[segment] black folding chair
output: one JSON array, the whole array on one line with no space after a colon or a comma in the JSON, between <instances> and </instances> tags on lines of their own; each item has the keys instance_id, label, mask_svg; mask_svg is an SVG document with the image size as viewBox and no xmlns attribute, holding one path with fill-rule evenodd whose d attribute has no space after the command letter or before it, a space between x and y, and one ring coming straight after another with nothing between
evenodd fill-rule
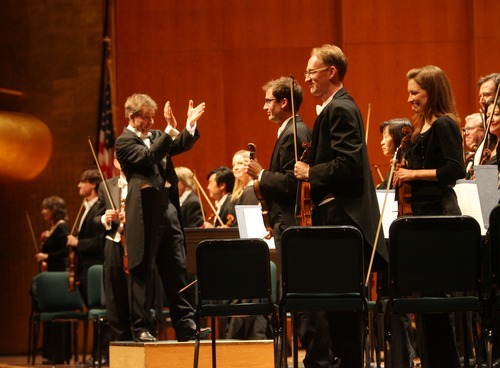
<instances>
[{"instance_id":1,"label":"black folding chair","mask_svg":"<svg viewBox=\"0 0 500 368\"><path fill-rule=\"evenodd\" d=\"M280 334L278 330L278 307L272 302L272 292L269 251L267 243L260 239L226 239L222 240L205 240L199 243L196 250L198 299L196 313L196 336L194 360L194 367L198 367L200 340L201 318L210 317L212 322L212 366L216 368L216 330L215 317L232 316L266 315L270 317L274 333L274 353L275 366L278 367L278 354ZM261 302L239 303L226 303L230 300L242 300L245 299L259 299Z\"/></svg>"},{"instance_id":2,"label":"black folding chair","mask_svg":"<svg viewBox=\"0 0 500 368\"><path fill-rule=\"evenodd\" d=\"M320 227L290 227L283 232L281 240L282 250L282 287L283 293L280 305L280 318L282 322L283 336L286 336L286 314L291 312L292 318L293 344L293 366L298 368L298 359L297 348L298 344L296 316L297 312L321 311L342 312L360 312L364 317L364 335L366 343L368 328L368 304L366 296L364 262L364 246L362 234L358 229L352 226L324 226ZM286 352L286 339L283 338L281 352ZM281 360L287 359L282 356Z\"/></svg>"},{"instance_id":3,"label":"black folding chair","mask_svg":"<svg viewBox=\"0 0 500 368\"><path fill-rule=\"evenodd\" d=\"M87 314L84 310L85 306L78 289L72 293L68 286L69 272L43 272L38 274L35 281L36 287L37 309L32 313L31 320L31 328L33 332L31 345L32 365L35 365L35 362L40 326L43 322L72 321L73 339L74 345L73 350L75 362L78 360L78 342L77 338L78 334L78 325L79 321L83 321L84 327L84 336L86 336L88 331ZM86 345L85 340L83 348L85 356Z\"/></svg>"},{"instance_id":4,"label":"black folding chair","mask_svg":"<svg viewBox=\"0 0 500 368\"><path fill-rule=\"evenodd\" d=\"M471 312L475 315L484 312L484 303L481 280L482 273L481 262L481 234L479 225L474 218L467 216L414 216L397 218L391 225L389 236L390 251L389 278L390 296L385 313L436 313ZM469 353L468 338L464 338L464 366L469 367ZM467 332L472 331L477 352L478 348L477 330L468 325ZM390 347L386 353L386 362L390 363ZM476 354L476 359L481 359L480 354Z\"/></svg>"},{"instance_id":5,"label":"black folding chair","mask_svg":"<svg viewBox=\"0 0 500 368\"><path fill-rule=\"evenodd\" d=\"M487 367L493 367L493 337L500 332L496 329L500 322L497 315L500 310L500 224L500 205L498 205L493 208L489 218L489 224L487 240L488 262L489 269L485 278L489 278L490 284L488 304L488 325L486 337Z\"/></svg>"},{"instance_id":6,"label":"black folding chair","mask_svg":"<svg viewBox=\"0 0 500 368\"><path fill-rule=\"evenodd\" d=\"M102 336L103 326L106 320L106 315L107 313L104 300L103 279L103 265L92 265L88 271L88 318L93 321L94 327L97 331L97 341L95 344L97 347L97 357L94 357L94 363L97 359L97 367L101 368L102 360ZM85 336L86 340L89 337Z\"/></svg>"}]
</instances>

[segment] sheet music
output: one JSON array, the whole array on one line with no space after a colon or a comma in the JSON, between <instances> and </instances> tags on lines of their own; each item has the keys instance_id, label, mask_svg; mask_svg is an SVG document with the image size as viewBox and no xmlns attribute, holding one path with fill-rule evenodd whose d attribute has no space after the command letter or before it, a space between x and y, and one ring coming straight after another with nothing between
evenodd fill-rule
<instances>
[{"instance_id":1,"label":"sheet music","mask_svg":"<svg viewBox=\"0 0 500 368\"><path fill-rule=\"evenodd\" d=\"M385 211L384 212L382 218L382 226L386 240L389 236L389 228L393 221L397 218L398 214L398 204L395 198L395 190L391 188L388 192L387 198L384 211L383 207L383 206L386 195L386 189L377 189L376 193L380 212Z\"/></svg>"},{"instance_id":2,"label":"sheet music","mask_svg":"<svg viewBox=\"0 0 500 368\"><path fill-rule=\"evenodd\" d=\"M274 238L268 239L264 238L267 234L263 219L260 205L236 205L235 207L236 215L240 238L259 238L265 240L271 250L275 248Z\"/></svg>"},{"instance_id":3,"label":"sheet music","mask_svg":"<svg viewBox=\"0 0 500 368\"><path fill-rule=\"evenodd\" d=\"M487 230L489 224L489 217L492 210L499 201L500 196L500 192L498 189L498 167L495 165L482 165L478 166L474 166L474 172L478 189L481 208L485 226Z\"/></svg>"},{"instance_id":4,"label":"sheet music","mask_svg":"<svg viewBox=\"0 0 500 368\"><path fill-rule=\"evenodd\" d=\"M458 180L454 188L454 190L457 196L458 203L463 215L468 215L476 219L479 224L481 228L481 234L486 236L487 226L484 220L478 189L476 181L472 180Z\"/></svg>"}]
</instances>

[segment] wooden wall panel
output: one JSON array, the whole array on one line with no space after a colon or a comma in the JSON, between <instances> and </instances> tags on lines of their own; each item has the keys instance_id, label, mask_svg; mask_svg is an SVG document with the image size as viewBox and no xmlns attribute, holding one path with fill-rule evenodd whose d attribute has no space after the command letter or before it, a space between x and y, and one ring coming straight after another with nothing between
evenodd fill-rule
<instances>
[{"instance_id":1,"label":"wooden wall panel","mask_svg":"<svg viewBox=\"0 0 500 368\"><path fill-rule=\"evenodd\" d=\"M245 149L249 141L257 145L257 155L267 167L278 128L270 123L262 109L264 97L263 85L269 80L280 76L293 74L304 87L303 73L311 48L321 42L333 42L340 29L339 12L335 10L341 2L328 0L318 1L313 6L307 1L273 2L238 1L211 1L197 0L181 5L173 1L164 2L129 0L119 3L117 8L118 98L121 110L126 97L132 93L141 91L149 94L162 106L167 99L172 101L175 113L180 125L184 127L184 118L188 99L192 98L197 103L204 100L207 104L207 110L200 123L201 138L192 151L176 158L174 163L195 169L204 185L207 172L220 165L231 166L232 154L240 149ZM314 120L314 106L316 102L305 90L306 100L300 112L311 127ZM318 9L323 9L324 21L320 25L316 22ZM164 121L159 111L156 121L157 127L164 128ZM139 23L146 21L155 27L145 27Z\"/></svg>"},{"instance_id":2,"label":"wooden wall panel","mask_svg":"<svg viewBox=\"0 0 500 368\"><path fill-rule=\"evenodd\" d=\"M407 85L406 72L412 68L432 64L441 67L449 77L454 91L458 111L462 118L477 110L477 92L476 81L480 74L477 69L477 57L474 53L476 40L474 31L476 22L474 7L483 2L455 1L452 6L430 0L420 1L417 6L410 2L402 2L373 0L343 2L343 48L349 59L350 63L345 85L358 103L366 117L367 105L371 103L371 113L369 139L369 147L371 164L380 166L384 174L388 171L388 159L383 156L380 149L380 134L378 128L381 122L390 118L401 117L411 118L412 112L407 102ZM500 3L489 3L497 9Z\"/></svg>"}]
</instances>

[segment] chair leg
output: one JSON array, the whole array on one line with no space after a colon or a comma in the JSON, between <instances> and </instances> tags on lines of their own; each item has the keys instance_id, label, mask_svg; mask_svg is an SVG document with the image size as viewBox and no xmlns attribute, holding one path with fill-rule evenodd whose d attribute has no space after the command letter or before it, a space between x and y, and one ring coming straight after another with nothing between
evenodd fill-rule
<instances>
[{"instance_id":1,"label":"chair leg","mask_svg":"<svg viewBox=\"0 0 500 368\"><path fill-rule=\"evenodd\" d=\"M297 315L294 311L292 314L292 339L293 359L293 366L294 368L298 368L298 324Z\"/></svg>"},{"instance_id":2,"label":"chair leg","mask_svg":"<svg viewBox=\"0 0 500 368\"><path fill-rule=\"evenodd\" d=\"M282 312L280 320L281 330L280 350L279 351L279 368L287 368L287 346L288 348L287 341L287 321L286 312Z\"/></svg>"},{"instance_id":3,"label":"chair leg","mask_svg":"<svg viewBox=\"0 0 500 368\"><path fill-rule=\"evenodd\" d=\"M29 319L29 330L28 343L27 362L29 364L31 357L32 351L32 347L33 329L33 313L31 313Z\"/></svg>"},{"instance_id":4,"label":"chair leg","mask_svg":"<svg viewBox=\"0 0 500 368\"><path fill-rule=\"evenodd\" d=\"M35 363L35 362L37 351L38 340L40 327L41 321L35 321L33 327L34 327L33 334L32 356L32 364L34 367Z\"/></svg>"},{"instance_id":5,"label":"chair leg","mask_svg":"<svg viewBox=\"0 0 500 368\"><path fill-rule=\"evenodd\" d=\"M84 328L83 339L83 345L82 358L82 362L85 363L86 361L86 355L88 343L88 320L86 319L84 320L83 321Z\"/></svg>"},{"instance_id":6,"label":"chair leg","mask_svg":"<svg viewBox=\"0 0 500 368\"><path fill-rule=\"evenodd\" d=\"M101 368L102 366L102 347L101 349L102 341L102 326L103 322L101 318L98 318L97 321L97 345L98 343L97 350L98 368Z\"/></svg>"},{"instance_id":7,"label":"chair leg","mask_svg":"<svg viewBox=\"0 0 500 368\"><path fill-rule=\"evenodd\" d=\"M213 331L212 332L212 368L216 368L216 324L215 317L211 317L212 326Z\"/></svg>"},{"instance_id":8,"label":"chair leg","mask_svg":"<svg viewBox=\"0 0 500 368\"><path fill-rule=\"evenodd\" d=\"M77 362L78 360L78 323L77 321L73 321L72 325L74 326L72 327L73 333L73 349L74 361Z\"/></svg>"}]
</instances>

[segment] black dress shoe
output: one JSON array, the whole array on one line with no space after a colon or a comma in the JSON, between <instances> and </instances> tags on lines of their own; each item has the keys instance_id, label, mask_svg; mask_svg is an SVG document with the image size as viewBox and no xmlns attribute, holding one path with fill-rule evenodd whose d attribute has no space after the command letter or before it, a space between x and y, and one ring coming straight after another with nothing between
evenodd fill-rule
<instances>
[{"instance_id":1,"label":"black dress shoe","mask_svg":"<svg viewBox=\"0 0 500 368\"><path fill-rule=\"evenodd\" d=\"M193 329L192 330L188 330L178 337L178 341L181 342L191 341L196 339L196 331L197 330ZM212 331L210 327L200 328L200 339L206 339L210 334Z\"/></svg>"},{"instance_id":2,"label":"black dress shoe","mask_svg":"<svg viewBox=\"0 0 500 368\"><path fill-rule=\"evenodd\" d=\"M95 359L91 356L85 363L87 365L91 367L99 367L97 359ZM108 366L109 364L109 357L105 356L102 356L101 361L101 366Z\"/></svg>"},{"instance_id":3,"label":"black dress shoe","mask_svg":"<svg viewBox=\"0 0 500 368\"><path fill-rule=\"evenodd\" d=\"M159 341L148 331L146 330L139 333L139 334L135 336L135 340L138 342L152 342Z\"/></svg>"}]
</instances>

